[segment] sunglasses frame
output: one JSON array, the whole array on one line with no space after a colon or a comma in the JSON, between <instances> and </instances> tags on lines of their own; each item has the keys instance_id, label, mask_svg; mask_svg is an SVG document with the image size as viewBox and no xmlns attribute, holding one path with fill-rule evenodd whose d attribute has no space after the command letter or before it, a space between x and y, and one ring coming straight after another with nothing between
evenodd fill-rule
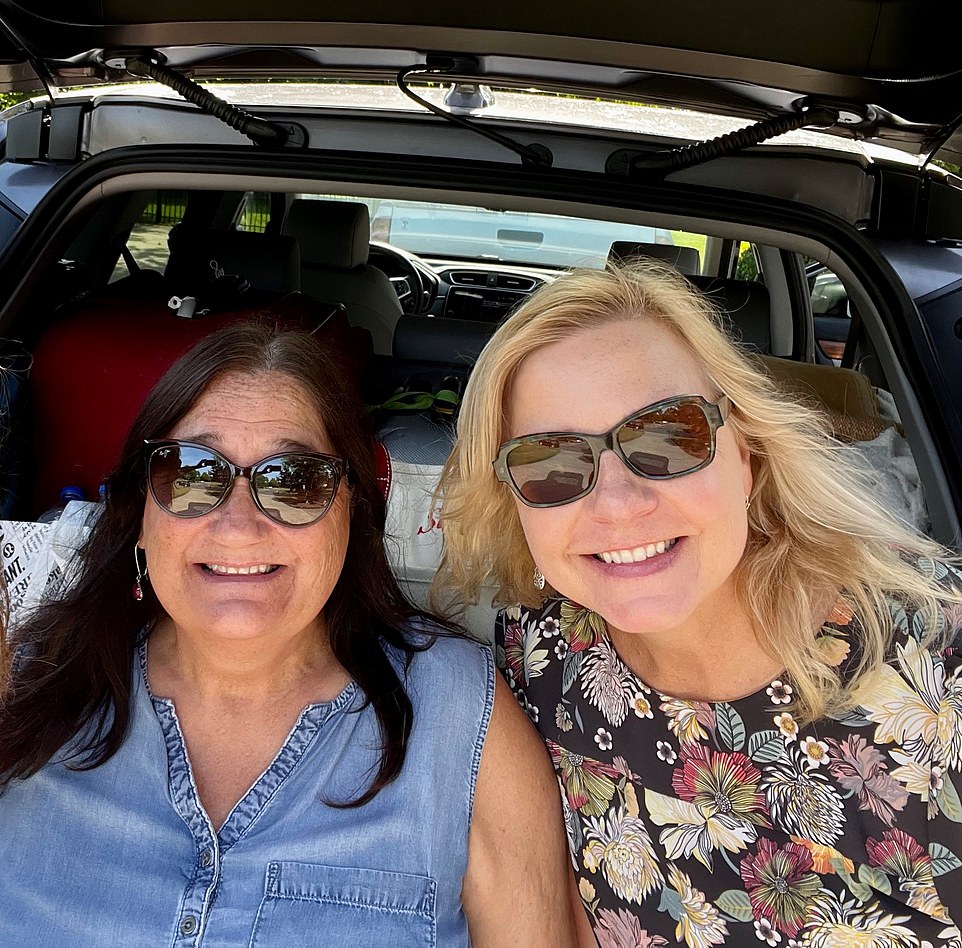
<instances>
[{"instance_id":1,"label":"sunglasses frame","mask_svg":"<svg viewBox=\"0 0 962 948\"><path fill-rule=\"evenodd\" d=\"M286 527L299 528L312 526L321 521L331 509L342 481L350 478L350 468L346 459L318 452L302 451L282 451L267 456L247 466L241 466L236 464L219 451L199 442L177 439L144 439L145 472L147 491L156 505L165 512L179 519L196 519L211 513L225 502L231 494L237 479L241 477L247 479L251 489L251 497L257 509L273 523ZM255 470L267 462L292 456L310 458L328 462L333 466L335 479L330 502L316 518L304 523L288 523L269 513L261 501L252 476ZM178 513L172 510L157 497L150 476L151 460L160 449L173 446L194 448L209 452L226 465L230 471L230 480L223 494L207 509L198 513Z\"/></svg>"},{"instance_id":2,"label":"sunglasses frame","mask_svg":"<svg viewBox=\"0 0 962 948\"><path fill-rule=\"evenodd\" d=\"M612 450L634 474L645 479L658 481L669 480L689 475L705 468L713 461L716 451L716 433L725 423L732 407L731 399L723 394L716 403L711 402L702 395L686 394L664 399L632 412L606 432L595 434L567 431L534 433L509 440L500 445L497 456L492 463L497 479L507 485L521 502L530 508L548 508L566 505L582 498L592 491L597 483L601 455L604 450ZM626 424L641 415L668 407L695 404L702 410L709 427L709 455L705 460L685 471L663 475L653 475L640 472L631 465L615 438L616 433ZM592 477L589 486L571 497L561 501L543 502L532 502L525 498L511 476L507 463L507 457L515 447L534 441L562 437L574 437L583 440L591 450L593 462Z\"/></svg>"}]
</instances>

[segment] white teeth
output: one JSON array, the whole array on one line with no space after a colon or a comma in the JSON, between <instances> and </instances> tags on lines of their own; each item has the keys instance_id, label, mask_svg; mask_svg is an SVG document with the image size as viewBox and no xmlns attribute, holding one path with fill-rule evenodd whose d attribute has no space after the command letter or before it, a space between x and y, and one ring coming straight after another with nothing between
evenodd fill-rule
<instances>
[{"instance_id":1,"label":"white teeth","mask_svg":"<svg viewBox=\"0 0 962 948\"><path fill-rule=\"evenodd\" d=\"M643 561L654 556L664 553L675 545L677 538L637 547L631 550L618 550L606 551L595 555L606 563L624 564Z\"/></svg>"},{"instance_id":2,"label":"white teeth","mask_svg":"<svg viewBox=\"0 0 962 948\"><path fill-rule=\"evenodd\" d=\"M207 569L215 574L226 575L247 575L264 574L269 572L276 568L270 564L264 564L247 567L242 567L226 566L218 564L205 564Z\"/></svg>"}]
</instances>

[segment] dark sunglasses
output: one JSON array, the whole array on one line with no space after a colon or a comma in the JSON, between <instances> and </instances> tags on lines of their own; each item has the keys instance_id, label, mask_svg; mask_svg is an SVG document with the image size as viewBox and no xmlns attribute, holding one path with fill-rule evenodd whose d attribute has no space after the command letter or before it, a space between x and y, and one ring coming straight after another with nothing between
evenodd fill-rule
<instances>
[{"instance_id":1,"label":"dark sunglasses","mask_svg":"<svg viewBox=\"0 0 962 948\"><path fill-rule=\"evenodd\" d=\"M238 466L210 447L192 442L173 440L146 440L145 444L148 488L153 499L166 512L181 518L196 518L211 512L228 498L238 477L248 478L254 503L261 512L274 522L287 526L307 526L320 520L329 510L335 498L341 478L348 475L348 462L340 458L312 452L284 452L269 456L247 467Z\"/></svg>"},{"instance_id":2,"label":"dark sunglasses","mask_svg":"<svg viewBox=\"0 0 962 948\"><path fill-rule=\"evenodd\" d=\"M551 507L570 503L588 494L596 484L601 454L605 449L614 451L633 472L647 479L667 480L695 472L710 464L715 454L717 429L723 425L732 405L726 395L713 404L699 395L682 395L660 401L635 412L605 433L546 432L527 435L502 443L493 464L497 478L506 483L523 503L531 507Z\"/></svg>"}]
</instances>

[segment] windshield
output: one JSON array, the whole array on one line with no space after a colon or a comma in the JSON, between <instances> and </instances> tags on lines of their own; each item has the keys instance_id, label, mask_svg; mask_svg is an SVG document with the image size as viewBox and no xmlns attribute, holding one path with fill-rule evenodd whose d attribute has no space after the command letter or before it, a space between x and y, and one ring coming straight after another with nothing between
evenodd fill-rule
<instances>
[{"instance_id":1,"label":"windshield","mask_svg":"<svg viewBox=\"0 0 962 948\"><path fill-rule=\"evenodd\" d=\"M670 229L539 213L417 201L354 197L348 199L365 203L370 211L372 240L385 242L421 256L448 259L484 260L560 268L575 267L604 268L612 243L619 241L638 243L671 245L676 242ZM308 198L319 195L301 195Z\"/></svg>"}]
</instances>

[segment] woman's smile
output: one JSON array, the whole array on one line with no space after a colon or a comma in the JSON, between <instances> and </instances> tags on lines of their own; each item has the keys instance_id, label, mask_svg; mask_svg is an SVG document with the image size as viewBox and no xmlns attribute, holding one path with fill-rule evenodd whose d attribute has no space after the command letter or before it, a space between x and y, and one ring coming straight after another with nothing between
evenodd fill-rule
<instances>
[{"instance_id":1,"label":"woman's smile","mask_svg":"<svg viewBox=\"0 0 962 948\"><path fill-rule=\"evenodd\" d=\"M206 571L219 577L244 578L255 577L276 572L281 567L277 564L264 563L256 565L246 566L226 565L218 563L204 563L201 567Z\"/></svg>"},{"instance_id":2,"label":"woman's smile","mask_svg":"<svg viewBox=\"0 0 962 948\"><path fill-rule=\"evenodd\" d=\"M656 542L636 546L631 549L614 549L593 554L607 564L628 564L646 561L664 553L672 548L677 543L678 537L667 540L660 540Z\"/></svg>"}]
</instances>

